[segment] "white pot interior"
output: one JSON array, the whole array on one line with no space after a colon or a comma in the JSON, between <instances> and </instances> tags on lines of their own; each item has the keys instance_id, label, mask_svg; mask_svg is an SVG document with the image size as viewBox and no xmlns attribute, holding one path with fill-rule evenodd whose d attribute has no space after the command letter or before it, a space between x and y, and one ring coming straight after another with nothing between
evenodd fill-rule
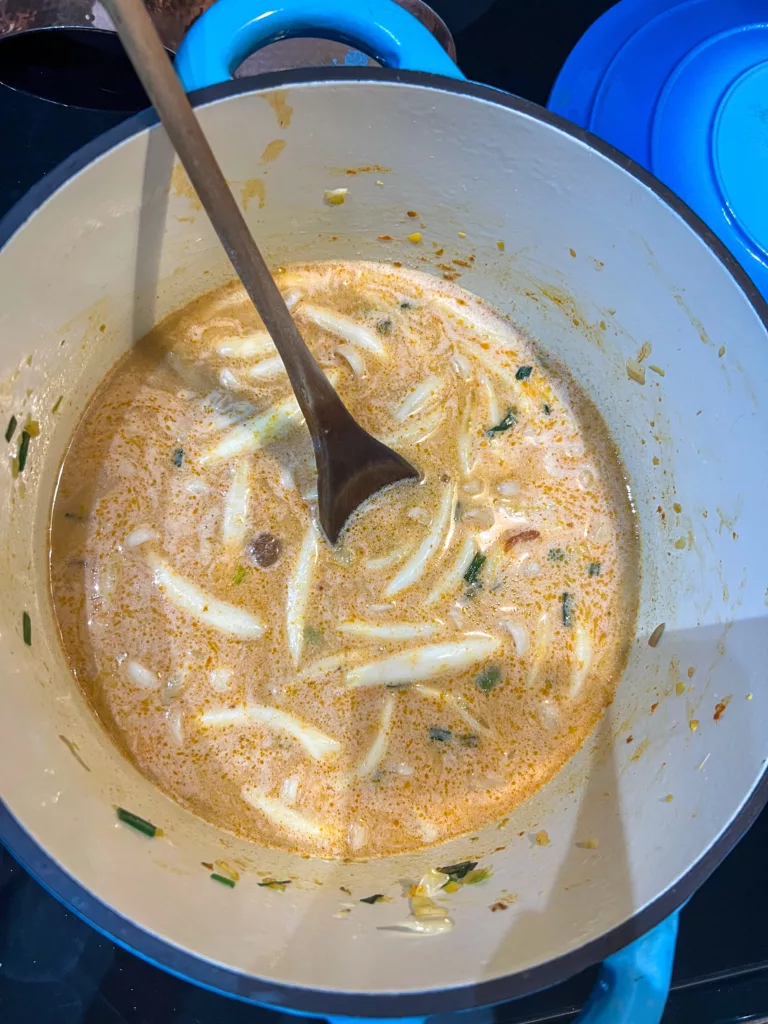
<instances>
[{"instance_id":1,"label":"white pot interior","mask_svg":"<svg viewBox=\"0 0 768 1024\"><path fill-rule=\"evenodd\" d=\"M466 987L538 967L612 930L670 891L722 834L754 791L768 756L768 707L765 695L768 547L765 542L768 350L766 328L740 287L702 239L646 185L590 146L481 89L474 95L380 79L313 82L230 95L198 109L203 125L254 231L272 263L325 258L391 260L439 274L432 247L378 241L379 234L405 235L406 210L415 209L446 256L477 255L458 283L504 309L568 365L596 402L618 443L629 474L642 536L643 572L638 633L617 698L591 740L553 783L497 826L423 854L352 866L305 860L258 848L216 830L164 797L121 756L84 702L58 647L47 589L47 524L57 468L88 396L119 356L165 314L233 274L160 129L140 130L78 171L32 213L0 252L0 409L41 423L22 477L11 478L12 444L0 466L0 679L0 793L11 813L40 847L92 895L141 928L200 958L279 985L345 993L414 993ZM435 939L417 939L381 929L407 914L398 879L418 877L426 867L481 857L494 877L453 896L454 932ZM211 884L202 863L219 858L240 864L243 877L234 891ZM162 825L164 837L150 840L116 823L116 803ZM649 371L644 387L628 378L626 364L647 340L664 377ZM256 886L265 875L296 880L285 894ZM342 207L323 204L323 190L344 185L350 193ZM32 647L21 642L22 610L32 617ZM356 901L376 891L394 898L374 907ZM491 913L490 906L509 893L518 898L505 912ZM661 621L667 629L655 650L647 639ZM531 836L545 828L552 844L538 847ZM357 907L342 919L333 915L350 898ZM729 698L717 722L715 705Z\"/></svg>"}]
</instances>

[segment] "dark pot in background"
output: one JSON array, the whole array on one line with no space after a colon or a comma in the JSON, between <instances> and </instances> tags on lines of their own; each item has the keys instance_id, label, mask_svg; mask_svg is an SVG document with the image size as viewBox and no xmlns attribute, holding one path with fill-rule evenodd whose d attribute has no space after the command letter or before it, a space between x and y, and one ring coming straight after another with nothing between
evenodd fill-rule
<instances>
[{"instance_id":1,"label":"dark pot in background","mask_svg":"<svg viewBox=\"0 0 768 1024\"><path fill-rule=\"evenodd\" d=\"M49 170L83 144L148 105L148 100L119 43L103 5L96 0L0 0L0 117L5 141L21 150L18 160L0 162L0 216ZM237 77L304 66L377 64L363 53L331 40L291 39L276 43L250 58L238 69ZM215 0L145 0L169 54L174 54L190 26ZM430 29L453 59L456 55L453 37L442 19L421 0L396 0Z\"/></svg>"}]
</instances>

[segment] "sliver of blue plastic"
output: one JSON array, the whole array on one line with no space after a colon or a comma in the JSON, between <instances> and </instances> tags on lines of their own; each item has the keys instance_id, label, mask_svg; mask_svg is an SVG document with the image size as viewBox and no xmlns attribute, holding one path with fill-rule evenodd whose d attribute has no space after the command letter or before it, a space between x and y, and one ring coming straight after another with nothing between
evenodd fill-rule
<instances>
[{"instance_id":1,"label":"sliver of blue plastic","mask_svg":"<svg viewBox=\"0 0 768 1024\"><path fill-rule=\"evenodd\" d=\"M175 67L187 91L226 81L245 58L276 39L303 34L336 39L373 55L384 65L463 79L462 74L427 29L390 0L362 0L354 5L345 0L284 0L268 5L261 0L219 0L194 23L176 56ZM659 1024L667 998L674 956L678 919L675 913L650 932L604 961L596 985L577 1024ZM361 1018L326 1017L335 1024L353 1024ZM400 1018L397 1024L421 1024L426 1018ZM294 1013L281 1006L280 1013Z\"/></svg>"}]
</instances>

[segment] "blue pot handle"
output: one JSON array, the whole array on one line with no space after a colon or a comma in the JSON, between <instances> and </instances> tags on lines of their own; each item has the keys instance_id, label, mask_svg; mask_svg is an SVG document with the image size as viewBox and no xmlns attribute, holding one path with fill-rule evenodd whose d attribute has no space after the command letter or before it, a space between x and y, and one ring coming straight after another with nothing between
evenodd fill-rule
<instances>
[{"instance_id":1,"label":"blue pot handle","mask_svg":"<svg viewBox=\"0 0 768 1024\"><path fill-rule=\"evenodd\" d=\"M601 966L596 985L576 1024L658 1024L662 1017L669 991L677 937L679 912L675 912L655 928L605 960Z\"/></svg>"},{"instance_id":2,"label":"blue pot handle","mask_svg":"<svg viewBox=\"0 0 768 1024\"><path fill-rule=\"evenodd\" d=\"M304 36L328 38L358 47L387 67L432 73L459 79L464 77L437 40L417 19L391 0L277 0L273 4L261 0L218 0L190 28L176 56L175 68L186 90L191 91L229 80L240 63L260 48L281 39Z\"/></svg>"}]
</instances>

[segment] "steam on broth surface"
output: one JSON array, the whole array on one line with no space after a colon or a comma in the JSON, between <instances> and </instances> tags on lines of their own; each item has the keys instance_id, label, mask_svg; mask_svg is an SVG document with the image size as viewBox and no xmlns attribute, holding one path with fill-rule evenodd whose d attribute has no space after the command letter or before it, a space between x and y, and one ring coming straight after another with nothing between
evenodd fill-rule
<instances>
[{"instance_id":1,"label":"steam on broth surface","mask_svg":"<svg viewBox=\"0 0 768 1024\"><path fill-rule=\"evenodd\" d=\"M508 320L468 293L424 274L367 263L295 265L276 276L308 343L357 420L420 467L424 479L382 491L351 519L336 550L329 547L316 528L316 482L311 445L277 353L239 284L203 297L167 319L122 360L96 394L65 457L52 515L51 577L55 610L69 663L100 718L138 768L174 798L220 826L274 847L333 857L365 858L420 848L481 827L512 809L548 781L579 748L614 695L635 624L638 554L633 519L620 463L600 419L574 386Z\"/></svg>"}]
</instances>

